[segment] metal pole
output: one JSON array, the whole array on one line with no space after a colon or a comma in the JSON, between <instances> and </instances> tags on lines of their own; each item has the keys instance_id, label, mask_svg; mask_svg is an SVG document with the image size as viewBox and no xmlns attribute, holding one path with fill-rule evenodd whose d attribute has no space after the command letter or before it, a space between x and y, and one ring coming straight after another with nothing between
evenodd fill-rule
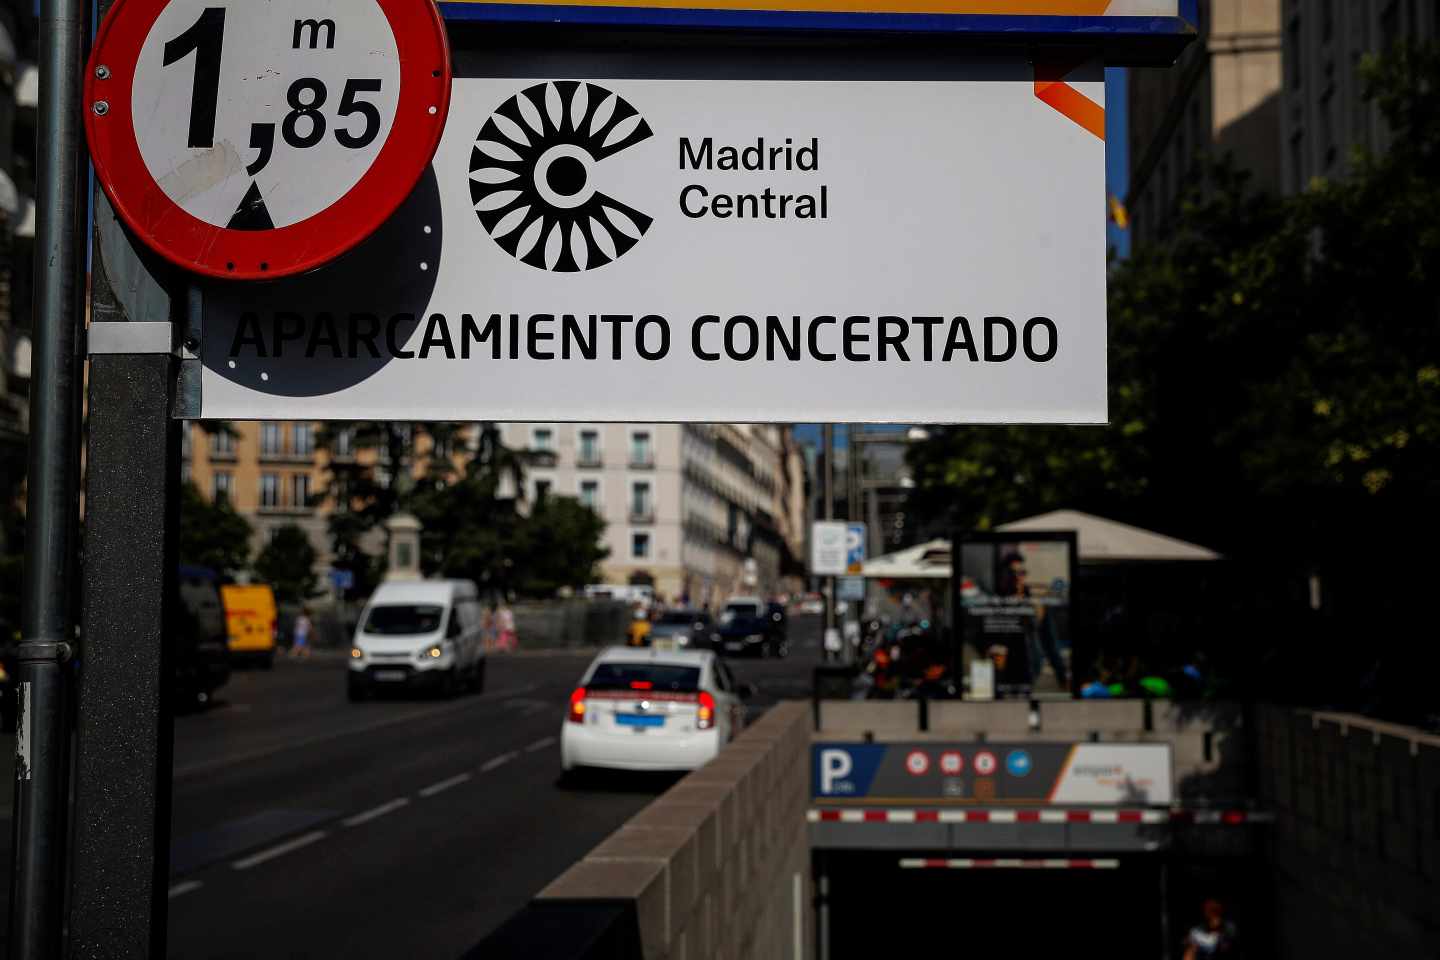
<instances>
[{"instance_id":1,"label":"metal pole","mask_svg":"<svg viewBox=\"0 0 1440 960\"><path fill-rule=\"evenodd\" d=\"M835 509L834 484L834 459L835 455L834 432L834 424L827 423L822 426L822 443L824 451L823 466L821 479L824 519L830 521L834 519ZM823 641L825 660L834 660L837 654L830 648L836 630L835 599L836 585L834 576L827 576L823 584L825 611Z\"/></svg>"},{"instance_id":2,"label":"metal pole","mask_svg":"<svg viewBox=\"0 0 1440 960\"><path fill-rule=\"evenodd\" d=\"M14 813L14 859L9 919L9 955L15 958L51 958L59 953L63 896L67 747L65 724L63 661L68 657L74 622L76 539L79 518L78 451L82 365L78 347L82 325L85 258L83 184L86 171L82 137L80 72L83 68L88 4L78 0L43 0L40 16L40 80L35 300L27 487L27 529L22 637L18 653L19 691Z\"/></svg>"}]
</instances>

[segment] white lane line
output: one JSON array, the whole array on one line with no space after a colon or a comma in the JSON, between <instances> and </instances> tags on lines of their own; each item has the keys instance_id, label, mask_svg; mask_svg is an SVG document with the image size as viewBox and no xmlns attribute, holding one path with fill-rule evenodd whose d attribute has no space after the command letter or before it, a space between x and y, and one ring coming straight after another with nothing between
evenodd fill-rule
<instances>
[{"instance_id":1,"label":"white lane line","mask_svg":"<svg viewBox=\"0 0 1440 960\"><path fill-rule=\"evenodd\" d=\"M480 768L480 772L485 773L489 772L509 762L519 756L519 751L512 751L497 756L485 762Z\"/></svg>"},{"instance_id":2,"label":"white lane line","mask_svg":"<svg viewBox=\"0 0 1440 960\"><path fill-rule=\"evenodd\" d=\"M358 814L352 816L342 821L344 827L356 827L374 820L409 804L408 798L400 797Z\"/></svg>"},{"instance_id":3,"label":"white lane line","mask_svg":"<svg viewBox=\"0 0 1440 960\"><path fill-rule=\"evenodd\" d=\"M245 858L233 862L232 867L237 870L246 870L254 867L324 839L328 834L324 831L313 831L286 842L251 855Z\"/></svg>"},{"instance_id":4,"label":"white lane line","mask_svg":"<svg viewBox=\"0 0 1440 960\"><path fill-rule=\"evenodd\" d=\"M494 690L479 698L462 698L444 705L388 714L368 723L363 723L305 738L286 737L282 740L263 747L175 768L173 779L188 779L230 766L255 761L278 753L317 745L345 737L367 733L394 725L422 722L461 710L498 706L502 701L497 699L531 692L539 688L539 684L533 683L514 687ZM354 711L358 718L369 711Z\"/></svg>"},{"instance_id":5,"label":"white lane line","mask_svg":"<svg viewBox=\"0 0 1440 960\"><path fill-rule=\"evenodd\" d=\"M169 887L168 898L173 899L203 887L203 882L193 880L182 882Z\"/></svg>"},{"instance_id":6,"label":"white lane line","mask_svg":"<svg viewBox=\"0 0 1440 960\"><path fill-rule=\"evenodd\" d=\"M471 773L461 773L428 786L418 791L421 797L428 798L453 787L464 783L473 778Z\"/></svg>"},{"instance_id":7,"label":"white lane line","mask_svg":"<svg viewBox=\"0 0 1440 960\"><path fill-rule=\"evenodd\" d=\"M557 738L553 736L549 736L537 741L524 748L524 753L533 753L553 745L557 742Z\"/></svg>"}]
</instances>

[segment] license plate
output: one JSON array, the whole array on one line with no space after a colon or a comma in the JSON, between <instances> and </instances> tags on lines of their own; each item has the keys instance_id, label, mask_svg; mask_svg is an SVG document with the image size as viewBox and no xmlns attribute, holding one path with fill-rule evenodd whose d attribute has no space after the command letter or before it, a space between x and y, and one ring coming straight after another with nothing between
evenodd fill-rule
<instances>
[{"instance_id":1,"label":"license plate","mask_svg":"<svg viewBox=\"0 0 1440 960\"><path fill-rule=\"evenodd\" d=\"M616 713L616 722L620 725L636 727L661 727L664 723L665 717L635 714Z\"/></svg>"},{"instance_id":2,"label":"license plate","mask_svg":"<svg viewBox=\"0 0 1440 960\"><path fill-rule=\"evenodd\" d=\"M672 638L658 638L652 641L652 648L658 650L672 651L676 649L676 641Z\"/></svg>"},{"instance_id":3,"label":"license plate","mask_svg":"<svg viewBox=\"0 0 1440 960\"><path fill-rule=\"evenodd\" d=\"M728 651L739 651L743 649L743 644L740 642L727 642L724 648Z\"/></svg>"},{"instance_id":4,"label":"license plate","mask_svg":"<svg viewBox=\"0 0 1440 960\"><path fill-rule=\"evenodd\" d=\"M377 670L374 674L375 681L386 682L404 682L407 678L407 673L403 670Z\"/></svg>"}]
</instances>

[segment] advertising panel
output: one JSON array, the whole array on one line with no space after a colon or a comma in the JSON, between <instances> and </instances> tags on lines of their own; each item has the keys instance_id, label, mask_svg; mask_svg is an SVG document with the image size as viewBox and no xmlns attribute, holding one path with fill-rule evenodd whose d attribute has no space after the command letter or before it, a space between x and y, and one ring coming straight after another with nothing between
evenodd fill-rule
<instances>
[{"instance_id":1,"label":"advertising panel","mask_svg":"<svg viewBox=\"0 0 1440 960\"><path fill-rule=\"evenodd\" d=\"M956 537L959 548L953 551L954 574L952 584L963 657L989 659L994 665L995 691L998 696L1027 695L1032 692L1058 692L1072 690L1075 654L1070 617L1075 580L1076 542L1074 533L1026 533L1022 534L975 534Z\"/></svg>"},{"instance_id":2,"label":"advertising panel","mask_svg":"<svg viewBox=\"0 0 1440 960\"><path fill-rule=\"evenodd\" d=\"M911 804L1044 804L1090 806L1161 806L1173 802L1173 774L1170 744L1023 742L948 743L925 741L887 744L821 743L812 746L812 795L817 804L854 802Z\"/></svg>"}]
</instances>

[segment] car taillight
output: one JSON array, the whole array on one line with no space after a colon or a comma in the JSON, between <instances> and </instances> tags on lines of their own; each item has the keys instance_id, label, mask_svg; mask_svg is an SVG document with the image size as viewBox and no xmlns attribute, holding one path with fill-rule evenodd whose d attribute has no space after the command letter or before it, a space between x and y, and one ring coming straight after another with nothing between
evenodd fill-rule
<instances>
[{"instance_id":1,"label":"car taillight","mask_svg":"<svg viewBox=\"0 0 1440 960\"><path fill-rule=\"evenodd\" d=\"M570 698L567 720L574 723L584 723L585 717L585 704L586 690L583 686L573 691Z\"/></svg>"},{"instance_id":2,"label":"car taillight","mask_svg":"<svg viewBox=\"0 0 1440 960\"><path fill-rule=\"evenodd\" d=\"M710 693L701 691L698 698L699 705L697 713L697 729L711 729L715 722L715 699Z\"/></svg>"}]
</instances>

